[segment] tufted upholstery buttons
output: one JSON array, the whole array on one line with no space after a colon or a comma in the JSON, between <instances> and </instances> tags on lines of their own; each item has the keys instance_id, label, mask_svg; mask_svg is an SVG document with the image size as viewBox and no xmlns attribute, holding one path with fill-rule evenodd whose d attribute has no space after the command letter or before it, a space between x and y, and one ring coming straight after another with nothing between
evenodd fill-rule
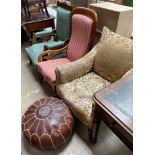
<instances>
[{"instance_id":1,"label":"tufted upholstery buttons","mask_svg":"<svg viewBox=\"0 0 155 155\"><path fill-rule=\"evenodd\" d=\"M56 98L50 97L48 98L44 98L37 101L32 105L31 105L25 113L22 119L22 130L23 134L27 140L31 142L34 146L41 149L42 150L49 150L56 149L67 143L70 138L72 134L72 130L74 122L74 120L71 113L69 109L64 103L63 101Z\"/></svg>"}]
</instances>

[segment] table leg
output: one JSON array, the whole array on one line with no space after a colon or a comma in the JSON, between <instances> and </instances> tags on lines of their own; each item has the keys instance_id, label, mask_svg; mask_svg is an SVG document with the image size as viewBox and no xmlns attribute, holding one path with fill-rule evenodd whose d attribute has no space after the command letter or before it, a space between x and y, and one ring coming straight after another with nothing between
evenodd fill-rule
<instances>
[{"instance_id":1,"label":"table leg","mask_svg":"<svg viewBox=\"0 0 155 155\"><path fill-rule=\"evenodd\" d=\"M92 144L95 144L97 141L98 132L100 127L101 121L101 119L96 116L95 115L93 122L93 127L92 140Z\"/></svg>"}]
</instances>

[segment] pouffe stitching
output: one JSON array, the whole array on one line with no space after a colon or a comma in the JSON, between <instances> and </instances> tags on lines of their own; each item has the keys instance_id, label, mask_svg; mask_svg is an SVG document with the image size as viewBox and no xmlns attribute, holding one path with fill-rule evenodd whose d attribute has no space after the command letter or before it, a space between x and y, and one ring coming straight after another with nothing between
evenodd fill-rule
<instances>
[{"instance_id":1,"label":"pouffe stitching","mask_svg":"<svg viewBox=\"0 0 155 155\"><path fill-rule=\"evenodd\" d=\"M28 141L33 145L42 150L49 150L56 149L67 143L71 137L72 133L73 123L74 125L74 120L72 115L71 112L67 106L63 101L53 97L49 97L47 98L43 98L33 103L28 109L25 113L22 118L22 130L23 134ZM46 144L48 140L49 144Z\"/></svg>"}]
</instances>

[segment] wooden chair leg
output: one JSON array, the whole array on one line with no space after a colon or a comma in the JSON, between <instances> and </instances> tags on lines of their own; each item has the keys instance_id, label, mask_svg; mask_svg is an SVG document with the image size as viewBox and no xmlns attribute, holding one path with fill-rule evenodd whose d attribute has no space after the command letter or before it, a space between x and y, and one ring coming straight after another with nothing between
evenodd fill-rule
<instances>
[{"instance_id":1,"label":"wooden chair leg","mask_svg":"<svg viewBox=\"0 0 155 155\"><path fill-rule=\"evenodd\" d=\"M98 132L100 127L101 121L99 118L95 117L93 123L93 127L92 140L92 144L95 144L97 141Z\"/></svg>"},{"instance_id":2,"label":"wooden chair leg","mask_svg":"<svg viewBox=\"0 0 155 155\"><path fill-rule=\"evenodd\" d=\"M42 75L40 74L39 73L40 77L39 82L42 83L44 82L44 79Z\"/></svg>"},{"instance_id":3,"label":"wooden chair leg","mask_svg":"<svg viewBox=\"0 0 155 155\"><path fill-rule=\"evenodd\" d=\"M48 18L49 16L49 15L46 5L46 0L43 0L43 6L45 10L46 15L47 15Z\"/></svg>"},{"instance_id":4,"label":"wooden chair leg","mask_svg":"<svg viewBox=\"0 0 155 155\"><path fill-rule=\"evenodd\" d=\"M29 64L32 64L32 61L28 56L29 60Z\"/></svg>"},{"instance_id":5,"label":"wooden chair leg","mask_svg":"<svg viewBox=\"0 0 155 155\"><path fill-rule=\"evenodd\" d=\"M36 37L34 32L33 31L32 40L32 44L38 43L37 42Z\"/></svg>"},{"instance_id":6,"label":"wooden chair leg","mask_svg":"<svg viewBox=\"0 0 155 155\"><path fill-rule=\"evenodd\" d=\"M41 0L38 1L40 9L42 13L43 15L44 13L41 2L43 1Z\"/></svg>"},{"instance_id":7,"label":"wooden chair leg","mask_svg":"<svg viewBox=\"0 0 155 155\"><path fill-rule=\"evenodd\" d=\"M93 133L93 129L89 128L88 127L88 131L89 143L92 143Z\"/></svg>"}]
</instances>

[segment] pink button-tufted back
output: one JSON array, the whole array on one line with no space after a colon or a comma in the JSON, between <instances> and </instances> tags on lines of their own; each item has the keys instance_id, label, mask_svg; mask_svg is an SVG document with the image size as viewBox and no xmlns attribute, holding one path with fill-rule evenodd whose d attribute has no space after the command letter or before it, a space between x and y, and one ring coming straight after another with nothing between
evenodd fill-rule
<instances>
[{"instance_id":1,"label":"pink button-tufted back","mask_svg":"<svg viewBox=\"0 0 155 155\"><path fill-rule=\"evenodd\" d=\"M85 55L88 51L89 40L90 38L93 21L90 18L83 15L77 14L76 14L72 16L72 32L69 44L67 53L67 57L70 61L74 61L80 58Z\"/></svg>"}]
</instances>

